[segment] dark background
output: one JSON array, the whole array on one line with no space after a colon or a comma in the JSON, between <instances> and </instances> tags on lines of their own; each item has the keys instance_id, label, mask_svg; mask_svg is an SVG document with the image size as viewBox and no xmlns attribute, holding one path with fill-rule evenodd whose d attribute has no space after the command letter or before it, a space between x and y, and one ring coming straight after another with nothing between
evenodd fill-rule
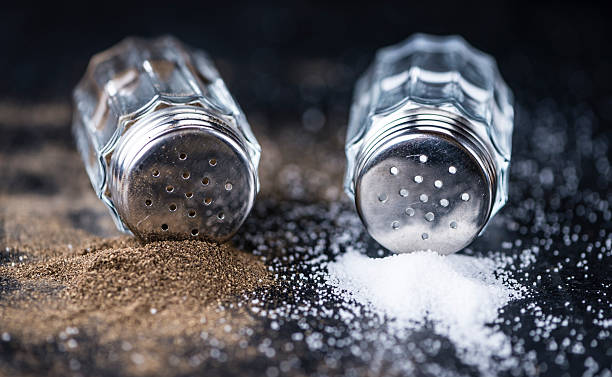
<instances>
[{"instance_id":1,"label":"dark background","mask_svg":"<svg viewBox=\"0 0 612 377\"><path fill-rule=\"evenodd\" d=\"M91 55L109 47L128 35L153 36L169 33L210 53L231 90L258 132L273 132L276 127L303 127L302 116L307 109L317 108L327 117L324 128L312 131L322 139L344 132L353 84L371 60L376 48L396 43L417 31L438 34L460 34L476 47L496 57L502 74L516 96L516 113L509 203L468 253L477 254L500 249L501 240L513 239L507 254L518 254L525 249L542 247L537 261L524 270L520 282L534 288L529 298L508 307L504 315L510 322L519 315L523 327L507 326L501 330L512 335L512 342L536 353L532 369L521 370L516 374L583 375L588 358L595 360L601 373L612 364L612 342L599 336L602 327L592 324L599 314L611 319L612 273L610 248L603 247L612 237L610 214L612 172L609 146L612 136L612 24L609 9L594 3L542 2L443 2L427 0L419 2L319 3L302 2L261 4L253 2L177 3L171 7L85 2L79 6L51 3L42 8L25 3L23 8L10 7L0 11L0 101L16 104L70 102L70 92L82 75ZM244 234L254 234L267 227L281 229L285 220L283 211L294 205L263 201L244 226ZM569 344L549 353L550 340L534 336L536 312L520 310L534 304L545 314L568 319L570 325L553 330L550 336L560 346L567 337ZM43 136L31 130L3 134L0 147L9 149L45 136L72 143L68 126ZM305 372L314 369L318 361L304 357ZM244 365L244 372L259 373L249 365ZM458 372L472 374L473 370L457 368ZM326 223L327 219L309 219L314 222Z\"/></svg>"},{"instance_id":2,"label":"dark background","mask_svg":"<svg viewBox=\"0 0 612 377\"><path fill-rule=\"evenodd\" d=\"M218 62L229 61L234 70L229 75L223 64L219 64L232 91L245 111L265 111L268 116L296 117L308 106L314 104L347 108L354 78L363 71L377 48L398 42L416 31L437 34L461 34L476 47L492 54L498 59L502 73L520 98L527 92L532 96L591 101L608 121L612 118L612 101L610 97L612 41L609 13L606 8L587 2L567 3L554 1L541 3L508 1L472 2L409 1L394 3L380 2L286 2L271 3L218 1L185 3L164 7L150 3L137 5L117 2L83 2L79 5L50 2L43 6L24 3L23 9L10 7L0 10L0 41L2 48L0 63L0 97L23 101L68 100L72 89L82 74L91 55L113 45L127 35L154 36L170 32L189 44L206 49ZM342 64L344 70L333 73L340 76L322 93L304 93L302 78L295 77L291 64L302 59L320 59ZM559 92L562 85L569 86L569 91ZM554 84L561 79L566 83Z\"/></svg>"}]
</instances>

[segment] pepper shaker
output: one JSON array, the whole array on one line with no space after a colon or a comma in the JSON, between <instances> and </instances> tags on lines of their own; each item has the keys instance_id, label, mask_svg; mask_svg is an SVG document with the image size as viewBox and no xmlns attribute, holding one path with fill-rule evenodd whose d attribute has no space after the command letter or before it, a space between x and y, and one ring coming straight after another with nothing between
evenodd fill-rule
<instances>
[{"instance_id":1,"label":"pepper shaker","mask_svg":"<svg viewBox=\"0 0 612 377\"><path fill-rule=\"evenodd\" d=\"M466 247L482 232L489 221L507 201L509 168L513 125L513 96L499 73L494 59L469 45L463 38L456 36L442 37L417 34L401 43L379 50L373 63L356 84L346 140L347 165L344 184L346 193L354 199L358 213L371 236L385 248L400 253L429 250L448 255Z\"/></svg>"},{"instance_id":2,"label":"pepper shaker","mask_svg":"<svg viewBox=\"0 0 612 377\"><path fill-rule=\"evenodd\" d=\"M73 130L78 148L95 191L109 209L118 228L145 241L190 238L224 241L234 234L248 215L259 187L257 171L260 154L260 148L241 109L231 95L209 57L202 51L189 48L171 36L151 40L129 38L92 58L85 75L73 92L74 104Z\"/></svg>"}]
</instances>

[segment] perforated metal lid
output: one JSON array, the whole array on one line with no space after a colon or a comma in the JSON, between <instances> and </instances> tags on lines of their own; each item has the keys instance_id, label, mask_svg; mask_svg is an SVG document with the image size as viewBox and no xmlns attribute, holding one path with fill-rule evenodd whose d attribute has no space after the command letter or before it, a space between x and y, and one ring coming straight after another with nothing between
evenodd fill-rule
<instances>
[{"instance_id":1,"label":"perforated metal lid","mask_svg":"<svg viewBox=\"0 0 612 377\"><path fill-rule=\"evenodd\" d=\"M243 222L251 209L256 192L255 172L244 150L237 141L213 123L184 119L152 135L127 135L126 145L114 154L111 166L115 177L110 193L122 220L135 235L144 240L197 238L218 241L223 241L232 236Z\"/></svg>"},{"instance_id":2,"label":"perforated metal lid","mask_svg":"<svg viewBox=\"0 0 612 377\"><path fill-rule=\"evenodd\" d=\"M453 253L467 246L480 232L489 218L494 197L495 177L486 154L477 141L461 131L441 127L421 125L407 128L388 136L374 148L364 160L355 179L355 199L358 212L372 237L389 250L402 253L423 250L432 250L442 254Z\"/></svg>"}]
</instances>

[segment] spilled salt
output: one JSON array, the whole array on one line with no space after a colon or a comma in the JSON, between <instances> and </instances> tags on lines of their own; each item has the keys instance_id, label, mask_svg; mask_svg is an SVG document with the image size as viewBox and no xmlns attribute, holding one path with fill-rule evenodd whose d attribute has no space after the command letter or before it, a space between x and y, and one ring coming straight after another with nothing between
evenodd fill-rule
<instances>
[{"instance_id":1,"label":"spilled salt","mask_svg":"<svg viewBox=\"0 0 612 377\"><path fill-rule=\"evenodd\" d=\"M512 351L510 338L492 325L498 320L498 311L510 301L520 297L524 290L504 269L503 260L456 255L442 256L432 252L421 252L391 256L384 258L371 258L356 251L349 251L328 265L327 283L331 285L336 293L346 300L353 300L367 307L375 313L388 319L391 327L397 330L415 330L427 325L432 327L437 334L447 337L455 346L457 353L465 363L475 366L484 374L511 367L514 361L510 358Z\"/></svg>"}]
</instances>

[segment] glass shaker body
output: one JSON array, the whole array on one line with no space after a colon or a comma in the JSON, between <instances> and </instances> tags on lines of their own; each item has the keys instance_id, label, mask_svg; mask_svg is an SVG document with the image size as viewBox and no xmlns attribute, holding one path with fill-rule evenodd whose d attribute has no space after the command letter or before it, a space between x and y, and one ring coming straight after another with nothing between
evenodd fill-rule
<instances>
[{"instance_id":1,"label":"glass shaker body","mask_svg":"<svg viewBox=\"0 0 612 377\"><path fill-rule=\"evenodd\" d=\"M377 54L375 60L356 85L346 141L347 168L345 176L345 192L355 200L358 212L370 234L382 245L395 252L410 252L420 250L433 250L443 254L455 252L468 245L483 230L490 219L507 201L509 169L513 123L512 93L501 78L494 59L472 47L459 36L439 37L418 34L399 44L382 49Z\"/></svg>"},{"instance_id":2,"label":"glass shaker body","mask_svg":"<svg viewBox=\"0 0 612 377\"><path fill-rule=\"evenodd\" d=\"M93 57L85 75L74 91L73 131L89 177L96 193L108 207L118 228L125 232L131 232L143 240L197 238L224 241L236 231L249 213L259 186L257 172L260 148L243 113L229 92L212 62L204 52L187 47L172 37L162 37L154 40L128 38L112 48Z\"/></svg>"}]
</instances>

